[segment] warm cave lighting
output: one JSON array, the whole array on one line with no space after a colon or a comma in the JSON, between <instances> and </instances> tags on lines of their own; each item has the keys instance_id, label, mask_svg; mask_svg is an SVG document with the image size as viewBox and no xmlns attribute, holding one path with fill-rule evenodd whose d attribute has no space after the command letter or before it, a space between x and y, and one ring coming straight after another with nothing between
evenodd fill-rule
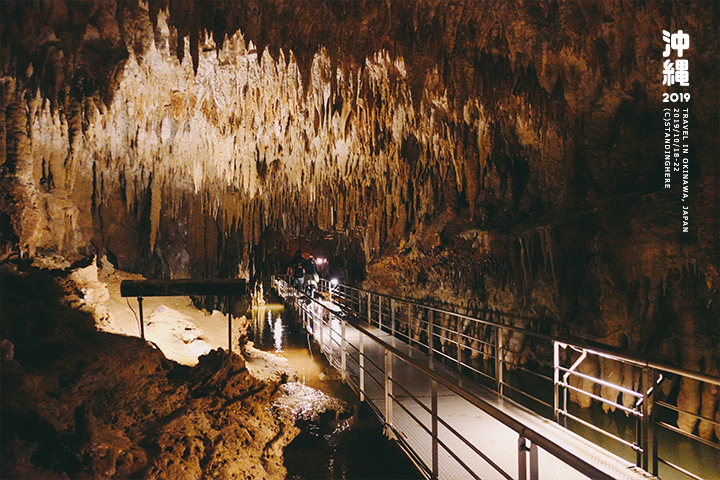
<instances>
[{"instance_id":1,"label":"warm cave lighting","mask_svg":"<svg viewBox=\"0 0 720 480\"><path fill-rule=\"evenodd\" d=\"M278 316L275 321L274 338L274 344L276 352L282 352L282 331L283 333L282 319Z\"/></svg>"},{"instance_id":2,"label":"warm cave lighting","mask_svg":"<svg viewBox=\"0 0 720 480\"><path fill-rule=\"evenodd\" d=\"M268 322L270 326L273 337L275 350L277 353L282 352L282 335L283 331L282 318L281 316L276 317L273 324L273 318L270 311L268 311Z\"/></svg>"}]
</instances>

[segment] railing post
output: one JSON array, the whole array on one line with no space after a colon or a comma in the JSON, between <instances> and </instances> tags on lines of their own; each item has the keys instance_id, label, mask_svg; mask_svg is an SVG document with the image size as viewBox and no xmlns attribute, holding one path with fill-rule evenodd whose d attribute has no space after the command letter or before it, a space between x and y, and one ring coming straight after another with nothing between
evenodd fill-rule
<instances>
[{"instance_id":1,"label":"railing post","mask_svg":"<svg viewBox=\"0 0 720 480\"><path fill-rule=\"evenodd\" d=\"M415 317L413 317L413 313L416 309L415 305L409 304L407 307L407 315L406 319L407 333L407 341L408 345L412 347L414 342L413 343L413 339L415 332L415 324L414 326Z\"/></svg>"},{"instance_id":2,"label":"railing post","mask_svg":"<svg viewBox=\"0 0 720 480\"><path fill-rule=\"evenodd\" d=\"M564 386L562 388L562 418L561 425L567 429L567 417L566 412L568 412L568 388ZM568 382L563 382L566 383Z\"/></svg>"},{"instance_id":3,"label":"railing post","mask_svg":"<svg viewBox=\"0 0 720 480\"><path fill-rule=\"evenodd\" d=\"M530 480L539 480L539 467L538 460L539 456L537 444L531 442L530 447L529 453L530 467Z\"/></svg>"},{"instance_id":4,"label":"railing post","mask_svg":"<svg viewBox=\"0 0 720 480\"><path fill-rule=\"evenodd\" d=\"M396 306L395 301L394 299L391 299L391 305L390 303L391 309L391 334L394 338L395 334L395 310Z\"/></svg>"},{"instance_id":5,"label":"railing post","mask_svg":"<svg viewBox=\"0 0 720 480\"><path fill-rule=\"evenodd\" d=\"M528 447L526 438L520 433L518 440L518 480L527 480L528 476L528 452L529 454L530 480L538 480L539 476L538 451L538 446L531 442L529 447Z\"/></svg>"},{"instance_id":6,"label":"railing post","mask_svg":"<svg viewBox=\"0 0 720 480\"><path fill-rule=\"evenodd\" d=\"M364 334L360 331L359 342L359 392L359 397L361 402L365 401L364 384L365 386L364 364L365 366L364 345Z\"/></svg>"},{"instance_id":7,"label":"railing post","mask_svg":"<svg viewBox=\"0 0 720 480\"><path fill-rule=\"evenodd\" d=\"M524 436L520 433L518 440L518 480L527 480L527 451L526 440Z\"/></svg>"},{"instance_id":8,"label":"railing post","mask_svg":"<svg viewBox=\"0 0 720 480\"><path fill-rule=\"evenodd\" d=\"M460 331L458 318L456 316L456 321L455 334L456 340L457 360L458 372L462 374L463 355L463 351L461 342L462 338ZM449 333L447 336L450 337Z\"/></svg>"},{"instance_id":9,"label":"railing post","mask_svg":"<svg viewBox=\"0 0 720 480\"><path fill-rule=\"evenodd\" d=\"M427 333L428 341L428 353L431 358L433 357L434 351L433 331L434 311L432 310L428 310L428 317L427 321L428 325Z\"/></svg>"},{"instance_id":10,"label":"railing post","mask_svg":"<svg viewBox=\"0 0 720 480\"><path fill-rule=\"evenodd\" d=\"M392 354L389 350L385 350L384 354L385 360L385 420L387 425L391 427L393 426L392 406Z\"/></svg>"},{"instance_id":11,"label":"railing post","mask_svg":"<svg viewBox=\"0 0 720 480\"><path fill-rule=\"evenodd\" d=\"M648 388L647 370L643 368L641 375L642 400L641 411L641 428L640 443L639 445L642 449L642 457L641 468L646 471L648 470L648 431L649 431L647 423L648 417L647 412L648 400L648 396L647 392Z\"/></svg>"},{"instance_id":12,"label":"railing post","mask_svg":"<svg viewBox=\"0 0 720 480\"><path fill-rule=\"evenodd\" d=\"M371 295L369 291L367 294L367 320L369 325L372 326L372 322L371 305Z\"/></svg>"},{"instance_id":13,"label":"railing post","mask_svg":"<svg viewBox=\"0 0 720 480\"><path fill-rule=\"evenodd\" d=\"M504 392L503 381L504 383L503 374L502 344L502 336L499 327L496 327L495 334L495 368L496 390L502 397Z\"/></svg>"},{"instance_id":14,"label":"railing post","mask_svg":"<svg viewBox=\"0 0 720 480\"><path fill-rule=\"evenodd\" d=\"M657 394L657 388L660 384L656 382L656 373L654 369L650 369L653 388L652 393L649 398L650 420L650 429L651 427L650 437L652 444L652 458L651 463L652 469L650 473L656 477L659 475L658 470L658 441L656 425L656 415L655 398Z\"/></svg>"},{"instance_id":15,"label":"railing post","mask_svg":"<svg viewBox=\"0 0 720 480\"><path fill-rule=\"evenodd\" d=\"M648 367L644 367L642 373L642 377L641 381L643 398L641 411L642 415L641 421L642 433L641 441L642 453L642 468L649 472L651 467L657 472L657 466L654 425L653 411L654 409L652 404L655 384L654 371Z\"/></svg>"},{"instance_id":16,"label":"railing post","mask_svg":"<svg viewBox=\"0 0 720 480\"><path fill-rule=\"evenodd\" d=\"M314 311L311 315L316 319L318 325L319 331L319 341L321 349L321 353L323 353L324 343L325 345L324 336L324 323L322 317L317 315Z\"/></svg>"},{"instance_id":17,"label":"railing post","mask_svg":"<svg viewBox=\"0 0 720 480\"><path fill-rule=\"evenodd\" d=\"M650 473L657 477L658 475L658 445L657 428L655 428L656 417L655 414L655 396L657 393L656 389L659 384L653 383L653 393L651 397L650 410L650 423L652 430L650 437L653 443L652 448L652 470ZM655 372L653 369L653 382L655 382Z\"/></svg>"},{"instance_id":18,"label":"railing post","mask_svg":"<svg viewBox=\"0 0 720 480\"><path fill-rule=\"evenodd\" d=\"M431 380L431 421L432 443L432 478L437 480L439 473L438 450L438 417L437 406L438 408L437 399L437 380Z\"/></svg>"},{"instance_id":19,"label":"railing post","mask_svg":"<svg viewBox=\"0 0 720 480\"><path fill-rule=\"evenodd\" d=\"M346 339L346 323L344 319L341 319L341 375L343 382L347 382L347 363L346 356L347 358Z\"/></svg>"},{"instance_id":20,"label":"railing post","mask_svg":"<svg viewBox=\"0 0 720 480\"><path fill-rule=\"evenodd\" d=\"M144 328L143 307L143 297L137 297L138 302L139 306L140 326L140 331L141 337L144 341L145 339Z\"/></svg>"},{"instance_id":21,"label":"railing post","mask_svg":"<svg viewBox=\"0 0 720 480\"><path fill-rule=\"evenodd\" d=\"M378 295L378 327L381 332L382 330L382 296Z\"/></svg>"},{"instance_id":22,"label":"railing post","mask_svg":"<svg viewBox=\"0 0 720 480\"><path fill-rule=\"evenodd\" d=\"M635 420L635 428L636 446L642 449L643 447L643 431L644 423L642 417L634 414ZM642 469L642 463L644 452L640 450L636 450L636 466ZM637 400L633 407L633 411L637 414L638 408L638 402ZM640 404L640 412L642 413L643 404ZM641 382L641 389L645 389Z\"/></svg>"},{"instance_id":23,"label":"railing post","mask_svg":"<svg viewBox=\"0 0 720 480\"><path fill-rule=\"evenodd\" d=\"M560 415L559 400L560 388L559 384L560 366L560 346L557 341L553 341L553 409L555 421L560 424Z\"/></svg>"}]
</instances>

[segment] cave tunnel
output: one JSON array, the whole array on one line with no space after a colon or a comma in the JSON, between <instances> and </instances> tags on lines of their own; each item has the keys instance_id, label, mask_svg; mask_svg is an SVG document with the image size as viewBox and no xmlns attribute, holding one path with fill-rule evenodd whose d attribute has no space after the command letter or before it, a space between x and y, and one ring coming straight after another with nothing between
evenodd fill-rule
<instances>
[{"instance_id":1,"label":"cave tunnel","mask_svg":"<svg viewBox=\"0 0 720 480\"><path fill-rule=\"evenodd\" d=\"M283 449L297 433L291 420L276 418L266 409L281 382L248 375L243 357L212 350L194 367L181 366L138 338L112 329L114 311L136 316L133 304L117 296L119 279L246 279L249 290L269 289L271 276L285 273L296 249L328 260L320 275L351 287L481 319L492 309L506 325L571 338L627 355L716 378L720 377L720 101L720 6L716 1L476 0L230 0L3 0L0 4L0 244L2 336L2 478L284 478ZM720 443L720 387L688 381L669 387L672 405L701 420L669 419L670 423L712 446ZM233 307L217 297L193 300L220 318ZM145 395L120 395L130 377ZM247 461L230 469L226 462L244 449ZM256 400L227 413L244 394ZM679 61L670 78L665 62ZM249 426L261 422L273 426L256 431Z\"/></svg>"}]
</instances>

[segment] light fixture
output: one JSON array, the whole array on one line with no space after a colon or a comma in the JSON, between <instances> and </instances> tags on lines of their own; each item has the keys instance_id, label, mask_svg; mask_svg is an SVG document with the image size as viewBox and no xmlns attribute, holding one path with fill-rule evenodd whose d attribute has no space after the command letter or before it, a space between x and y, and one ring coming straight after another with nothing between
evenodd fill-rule
<instances>
[{"instance_id":1,"label":"light fixture","mask_svg":"<svg viewBox=\"0 0 720 480\"><path fill-rule=\"evenodd\" d=\"M318 266L321 265L323 265L326 261L327 260L323 257L317 257L315 261Z\"/></svg>"}]
</instances>

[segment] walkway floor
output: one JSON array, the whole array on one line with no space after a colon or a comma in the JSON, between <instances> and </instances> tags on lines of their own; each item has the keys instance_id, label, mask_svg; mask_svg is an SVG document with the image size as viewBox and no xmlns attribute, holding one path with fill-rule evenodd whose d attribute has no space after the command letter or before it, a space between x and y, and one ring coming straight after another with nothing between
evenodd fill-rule
<instances>
[{"instance_id":1,"label":"walkway floor","mask_svg":"<svg viewBox=\"0 0 720 480\"><path fill-rule=\"evenodd\" d=\"M438 451L439 479L479 478L486 480L518 478L518 434L485 412L440 384L438 388L437 412L442 421L438 428L440 444ZM615 478L620 479L645 479L653 477L626 461L602 449L579 436L511 401L503 399L495 392L462 375L424 353L374 327L362 325L366 331L404 353L417 362L448 379L511 416L526 426ZM393 388L392 427L425 465L432 465L431 420L431 378L393 354L392 366ZM385 393L385 348L368 336L348 324L346 328L347 355L346 362L349 383L357 389L360 383L360 350L365 351L364 367L366 371L364 381L365 397L381 415L386 416ZM539 479L566 480L588 478L550 454L539 449ZM326 354L337 368L341 368L341 326L337 319L320 329L316 321L314 336L321 343ZM466 439L467 444L449 430L454 430ZM468 444L488 457L484 460ZM453 454L467 465L467 470L454 458ZM498 469L492 467L489 462L494 463Z\"/></svg>"}]
</instances>

